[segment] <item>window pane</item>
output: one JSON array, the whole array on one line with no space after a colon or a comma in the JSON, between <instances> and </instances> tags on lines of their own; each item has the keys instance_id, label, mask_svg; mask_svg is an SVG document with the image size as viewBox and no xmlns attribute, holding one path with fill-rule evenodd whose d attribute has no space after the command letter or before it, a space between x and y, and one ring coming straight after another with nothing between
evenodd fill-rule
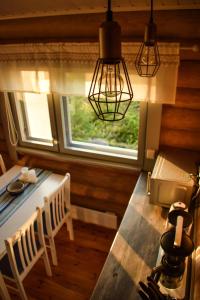
<instances>
[{"instance_id":1,"label":"window pane","mask_svg":"<svg viewBox=\"0 0 200 300\"><path fill-rule=\"evenodd\" d=\"M48 95L44 94L24 93L24 108L25 116L27 124L27 129L29 137L34 138L49 140L52 140L52 135L50 121L47 96Z\"/></svg>"},{"instance_id":2,"label":"window pane","mask_svg":"<svg viewBox=\"0 0 200 300\"><path fill-rule=\"evenodd\" d=\"M71 123L71 137L72 141L84 142L90 144L110 146L112 148L120 147L121 149L125 149L138 150L138 141L139 119L139 102L133 101L130 106L128 110L124 119L119 121L111 122L102 121L97 118L91 106L88 101L85 97L75 96L69 96L68 99L68 109L70 117ZM67 97L63 97L63 101L67 101Z\"/></svg>"}]
</instances>

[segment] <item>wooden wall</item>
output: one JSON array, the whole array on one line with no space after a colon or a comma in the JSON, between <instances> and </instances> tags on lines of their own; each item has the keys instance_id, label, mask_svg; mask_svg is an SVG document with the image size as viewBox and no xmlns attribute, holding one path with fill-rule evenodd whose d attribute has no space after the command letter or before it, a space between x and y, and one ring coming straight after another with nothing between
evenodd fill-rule
<instances>
[{"instance_id":1,"label":"wooden wall","mask_svg":"<svg viewBox=\"0 0 200 300\"><path fill-rule=\"evenodd\" d=\"M21 164L28 162L32 166L48 167L55 171L63 174L69 171L72 176L72 203L86 207L100 210L113 212L121 218L124 212L134 187L138 174L130 171L102 167L82 165L78 163L61 163L44 159L40 160L36 157L25 157ZM161 133L160 136L160 148L168 146L196 150L200 150L200 141L199 137L200 127L200 53L194 53L191 51L182 51L179 71L176 104L172 106L168 105L163 105ZM60 16L10 20L0 20L0 43L20 42L55 41L98 41L98 27L105 18L105 14L92 14L87 15ZM200 10L182 10L178 11L156 11L155 15L155 19L158 29L158 37L160 41L174 41L179 42L184 46L190 46L194 44L200 45L200 28L199 24ZM122 39L125 41L141 40L143 37L145 24L148 20L147 12L123 12L114 14L114 19L120 23L122 30ZM2 130L2 125L0 120L0 151L7 156L7 150Z\"/></svg>"},{"instance_id":2,"label":"wooden wall","mask_svg":"<svg viewBox=\"0 0 200 300\"><path fill-rule=\"evenodd\" d=\"M163 105L162 118L161 130L160 137L160 147L162 148L167 146L198 151L200 151L200 61L198 57L194 58L191 56L189 60L183 56L180 63L178 78L176 101L175 105Z\"/></svg>"},{"instance_id":3,"label":"wooden wall","mask_svg":"<svg viewBox=\"0 0 200 300\"><path fill-rule=\"evenodd\" d=\"M8 148L6 142L4 130L2 120L1 113L0 116L0 153L2 156L4 160L6 167L9 167L11 164L9 157Z\"/></svg>"},{"instance_id":4,"label":"wooden wall","mask_svg":"<svg viewBox=\"0 0 200 300\"><path fill-rule=\"evenodd\" d=\"M20 19L0 20L0 43L15 42L26 42L35 40L40 41L54 41L58 40L73 41L98 41L98 29L100 25L105 19L105 13L90 13L92 14L69 15L44 17L24 18ZM194 41L199 43L200 32L198 24L199 24L200 10L173 10L154 11L154 19L157 25L158 36L159 40L180 41L183 43ZM121 27L123 40L137 40L141 41L144 35L144 28L149 19L149 12L145 11L135 11L130 12L114 12L113 14L114 20L118 22Z\"/></svg>"},{"instance_id":5,"label":"wooden wall","mask_svg":"<svg viewBox=\"0 0 200 300\"><path fill-rule=\"evenodd\" d=\"M60 162L42 158L42 159L37 156L26 155L18 162L22 165L28 165L31 167L39 167L52 170L60 174L64 174L68 171L71 175L71 202L74 204L104 212L110 212L118 216L118 221L120 222L129 201L139 175L139 172L134 170L120 169L115 167L97 166L89 164L77 162Z\"/></svg>"}]
</instances>

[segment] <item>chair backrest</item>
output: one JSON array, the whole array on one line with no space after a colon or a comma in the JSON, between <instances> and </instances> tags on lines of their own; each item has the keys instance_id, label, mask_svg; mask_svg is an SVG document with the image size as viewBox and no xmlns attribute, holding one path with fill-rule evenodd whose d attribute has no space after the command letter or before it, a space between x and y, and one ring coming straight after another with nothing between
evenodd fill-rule
<instances>
[{"instance_id":1,"label":"chair backrest","mask_svg":"<svg viewBox=\"0 0 200 300\"><path fill-rule=\"evenodd\" d=\"M54 228L57 232L62 225L66 215L70 210L71 203L70 202L70 174L68 173L67 172L64 178L59 185L52 193L45 197L44 196L45 217L47 233L50 234Z\"/></svg>"},{"instance_id":2,"label":"chair backrest","mask_svg":"<svg viewBox=\"0 0 200 300\"><path fill-rule=\"evenodd\" d=\"M6 172L6 169L2 155L0 153L0 164L1 172L4 173Z\"/></svg>"},{"instance_id":3,"label":"chair backrest","mask_svg":"<svg viewBox=\"0 0 200 300\"><path fill-rule=\"evenodd\" d=\"M42 221L42 214L41 209L37 208L30 218L13 236L5 240L6 247L11 268L14 276L20 277L22 281L28 273L36 262L44 252L45 243L44 239ZM37 225L37 234L34 229Z\"/></svg>"}]
</instances>

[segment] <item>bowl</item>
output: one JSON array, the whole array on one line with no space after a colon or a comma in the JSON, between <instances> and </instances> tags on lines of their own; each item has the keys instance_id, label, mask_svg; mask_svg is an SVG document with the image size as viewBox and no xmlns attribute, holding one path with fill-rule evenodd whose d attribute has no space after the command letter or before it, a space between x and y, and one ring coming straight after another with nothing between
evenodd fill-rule
<instances>
[{"instance_id":1,"label":"bowl","mask_svg":"<svg viewBox=\"0 0 200 300\"><path fill-rule=\"evenodd\" d=\"M14 182L12 182L7 186L7 190L10 194L14 195L22 193L24 191L25 185L22 181L18 180Z\"/></svg>"}]
</instances>

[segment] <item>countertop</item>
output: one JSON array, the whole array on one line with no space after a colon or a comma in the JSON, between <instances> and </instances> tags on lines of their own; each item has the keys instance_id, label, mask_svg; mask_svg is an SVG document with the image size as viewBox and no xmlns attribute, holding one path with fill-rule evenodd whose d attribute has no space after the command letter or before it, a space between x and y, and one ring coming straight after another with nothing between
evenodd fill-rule
<instances>
[{"instance_id":1,"label":"countertop","mask_svg":"<svg viewBox=\"0 0 200 300\"><path fill-rule=\"evenodd\" d=\"M150 275L152 269L156 264L160 244L159 243L160 237L165 230L167 214L168 210L149 203L149 198L146 192L146 187L147 173L141 173L133 193L131 197L126 211L107 258L95 288L91 297L91 300L126 300L130 299L135 300L141 300L137 292L138 284L140 280L144 281L147 275Z\"/></svg>"}]
</instances>

